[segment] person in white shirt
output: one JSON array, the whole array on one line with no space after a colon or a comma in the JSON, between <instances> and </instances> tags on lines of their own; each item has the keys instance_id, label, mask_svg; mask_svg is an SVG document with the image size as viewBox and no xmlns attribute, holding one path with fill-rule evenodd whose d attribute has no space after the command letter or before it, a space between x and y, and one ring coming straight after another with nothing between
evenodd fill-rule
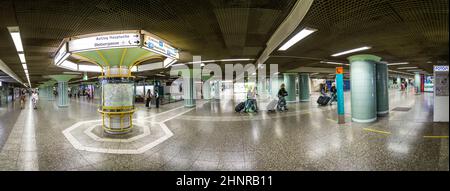
<instances>
[{"instance_id":1,"label":"person in white shirt","mask_svg":"<svg viewBox=\"0 0 450 191\"><path fill-rule=\"evenodd\" d=\"M38 96L38 92L37 94L36 90L34 90L31 97L32 97L32 101L34 109L37 109Z\"/></svg>"}]
</instances>

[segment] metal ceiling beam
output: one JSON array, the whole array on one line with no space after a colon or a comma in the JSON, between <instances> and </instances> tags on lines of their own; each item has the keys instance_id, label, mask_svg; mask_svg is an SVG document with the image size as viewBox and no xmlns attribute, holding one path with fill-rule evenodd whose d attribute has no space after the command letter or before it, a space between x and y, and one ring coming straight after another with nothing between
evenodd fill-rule
<instances>
[{"instance_id":1,"label":"metal ceiling beam","mask_svg":"<svg viewBox=\"0 0 450 191\"><path fill-rule=\"evenodd\" d=\"M273 34L266 44L267 45L259 57L256 62L257 65L263 64L269 57L270 54L287 38L291 35L301 22L307 13L313 2L313 0L298 0L294 6L287 17L285 19Z\"/></svg>"},{"instance_id":2,"label":"metal ceiling beam","mask_svg":"<svg viewBox=\"0 0 450 191\"><path fill-rule=\"evenodd\" d=\"M22 81L10 68L0 59L0 70L2 71L18 82L22 84L25 84Z\"/></svg>"}]
</instances>

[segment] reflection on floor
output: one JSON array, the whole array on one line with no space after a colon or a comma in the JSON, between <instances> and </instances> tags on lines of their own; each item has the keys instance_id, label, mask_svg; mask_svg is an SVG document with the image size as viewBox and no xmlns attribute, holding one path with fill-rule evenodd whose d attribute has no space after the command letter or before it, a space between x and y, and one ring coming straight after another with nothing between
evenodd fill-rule
<instances>
[{"instance_id":1,"label":"reflection on floor","mask_svg":"<svg viewBox=\"0 0 450 191\"><path fill-rule=\"evenodd\" d=\"M135 135L140 137L115 144L104 140L95 125L71 132L73 138L81 144L101 149L87 150L76 146L63 132L79 122L98 120L97 102L80 99L72 99L70 108L58 108L55 101L40 101L38 110L33 110L29 105L21 111L16 102L0 109L0 170L449 170L448 123L433 123L433 94L427 93L420 95L392 90L390 97L390 114L386 117L379 118L377 122L366 124L351 123L349 94L346 94L346 102L347 124L337 126L336 105L320 107L315 103L317 95L312 96L311 102L289 104L289 111L281 113L268 113L264 111L250 114L233 112L235 102L226 100L206 102L199 101L195 109L182 108L182 102L165 105L158 109L153 108L149 110L140 105L134 117L141 127ZM157 134L163 132L156 124L164 124L173 135L161 141L157 141ZM397 107L410 107L410 111L392 111ZM117 150L139 150L135 152L116 154ZM264 109L265 101L260 101L259 107ZM147 144L152 144L144 149L138 149ZM149 128L149 134L145 134L145 127Z\"/></svg>"}]
</instances>

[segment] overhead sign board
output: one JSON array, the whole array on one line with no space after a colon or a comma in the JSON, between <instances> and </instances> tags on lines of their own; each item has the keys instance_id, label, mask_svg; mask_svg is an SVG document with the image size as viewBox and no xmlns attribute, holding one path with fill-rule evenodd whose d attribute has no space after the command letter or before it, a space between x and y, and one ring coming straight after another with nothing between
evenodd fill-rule
<instances>
[{"instance_id":1,"label":"overhead sign board","mask_svg":"<svg viewBox=\"0 0 450 191\"><path fill-rule=\"evenodd\" d=\"M179 59L179 55L178 50L159 39L153 37L149 35L145 35L147 36L144 36L144 47L146 47L148 49L157 53L159 53L167 57L170 57L175 59Z\"/></svg>"},{"instance_id":2,"label":"overhead sign board","mask_svg":"<svg viewBox=\"0 0 450 191\"><path fill-rule=\"evenodd\" d=\"M97 36L83 38L71 40L69 43L69 52L73 52L99 49L116 48L138 46L141 44L141 35L138 33L128 33L124 34L117 34Z\"/></svg>"},{"instance_id":3,"label":"overhead sign board","mask_svg":"<svg viewBox=\"0 0 450 191\"><path fill-rule=\"evenodd\" d=\"M59 65L62 60L66 58L63 57L67 57L68 52L67 49L67 43L64 43L61 47L56 54L54 58L54 64Z\"/></svg>"}]
</instances>

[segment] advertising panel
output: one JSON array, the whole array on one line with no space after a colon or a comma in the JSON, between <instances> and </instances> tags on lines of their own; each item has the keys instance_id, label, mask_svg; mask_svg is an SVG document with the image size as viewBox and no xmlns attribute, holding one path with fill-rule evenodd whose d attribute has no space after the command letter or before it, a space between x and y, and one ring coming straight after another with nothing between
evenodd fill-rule
<instances>
[{"instance_id":1,"label":"advertising panel","mask_svg":"<svg viewBox=\"0 0 450 191\"><path fill-rule=\"evenodd\" d=\"M132 83L108 83L103 85L104 106L112 107L131 106L133 105L134 93L134 84Z\"/></svg>"}]
</instances>

